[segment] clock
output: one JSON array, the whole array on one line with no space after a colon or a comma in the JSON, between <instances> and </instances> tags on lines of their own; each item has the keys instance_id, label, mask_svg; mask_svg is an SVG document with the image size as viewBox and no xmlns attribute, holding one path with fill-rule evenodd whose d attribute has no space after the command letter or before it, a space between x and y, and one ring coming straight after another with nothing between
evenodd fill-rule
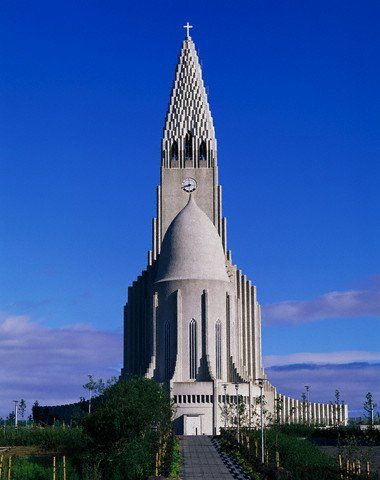
<instances>
[{"instance_id":1,"label":"clock","mask_svg":"<svg viewBox=\"0 0 380 480\"><path fill-rule=\"evenodd\" d=\"M182 189L187 192L190 193L194 191L197 187L197 183L196 180L190 177L189 177L182 181Z\"/></svg>"}]
</instances>

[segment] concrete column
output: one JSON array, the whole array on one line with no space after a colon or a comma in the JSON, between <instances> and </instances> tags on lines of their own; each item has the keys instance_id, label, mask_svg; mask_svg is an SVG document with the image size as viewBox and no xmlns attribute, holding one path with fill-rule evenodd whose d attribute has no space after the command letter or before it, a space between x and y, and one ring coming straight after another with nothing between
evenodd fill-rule
<instances>
[{"instance_id":1,"label":"concrete column","mask_svg":"<svg viewBox=\"0 0 380 480\"><path fill-rule=\"evenodd\" d=\"M227 362L226 367L227 376L226 377L226 381L229 382L231 381L232 373L230 370L230 366L231 346L231 332L230 317L231 319L230 312L230 297L227 292L226 295L226 345L227 353L226 358Z\"/></svg>"},{"instance_id":2,"label":"concrete column","mask_svg":"<svg viewBox=\"0 0 380 480\"><path fill-rule=\"evenodd\" d=\"M325 408L324 404L321 404L321 421L322 425L326 425L326 421Z\"/></svg>"},{"instance_id":3,"label":"concrete column","mask_svg":"<svg viewBox=\"0 0 380 480\"><path fill-rule=\"evenodd\" d=\"M318 424L318 416L319 412L318 407L318 403L315 403L314 401L314 425Z\"/></svg>"},{"instance_id":4,"label":"concrete column","mask_svg":"<svg viewBox=\"0 0 380 480\"><path fill-rule=\"evenodd\" d=\"M236 357L238 361L238 370L242 369L243 363L243 355L242 340L243 334L241 317L242 319L241 304L241 271L237 269L236 274L236 290L237 296L235 316L236 320L235 324L236 336L235 338L237 350L236 353Z\"/></svg>"},{"instance_id":5,"label":"concrete column","mask_svg":"<svg viewBox=\"0 0 380 480\"><path fill-rule=\"evenodd\" d=\"M291 423L294 424L296 423L296 400L292 398L291 401L291 409L290 413L291 417Z\"/></svg>"},{"instance_id":6,"label":"concrete column","mask_svg":"<svg viewBox=\"0 0 380 480\"><path fill-rule=\"evenodd\" d=\"M303 423L307 424L308 418L308 407L307 402L301 401L301 405L302 419L302 423Z\"/></svg>"},{"instance_id":7,"label":"concrete column","mask_svg":"<svg viewBox=\"0 0 380 480\"><path fill-rule=\"evenodd\" d=\"M317 403L317 416L316 421L317 425L320 425L321 421L321 404L319 403Z\"/></svg>"},{"instance_id":8,"label":"concrete column","mask_svg":"<svg viewBox=\"0 0 380 480\"><path fill-rule=\"evenodd\" d=\"M253 346L252 335L253 329L252 322L252 318L251 311L252 313L251 304L251 282L247 280L245 283L246 295L247 304L246 311L247 318L248 336L248 373L251 379L254 377L253 366Z\"/></svg>"},{"instance_id":9,"label":"concrete column","mask_svg":"<svg viewBox=\"0 0 380 480\"><path fill-rule=\"evenodd\" d=\"M284 403L284 395L280 395L281 402L282 406L281 415L281 423L284 424L286 423L285 406Z\"/></svg>"},{"instance_id":10,"label":"concrete column","mask_svg":"<svg viewBox=\"0 0 380 480\"><path fill-rule=\"evenodd\" d=\"M294 405L295 409L294 414L294 423L298 424L299 422L299 400L295 399L295 403Z\"/></svg>"},{"instance_id":11,"label":"concrete column","mask_svg":"<svg viewBox=\"0 0 380 480\"><path fill-rule=\"evenodd\" d=\"M257 304L256 294L256 290L255 286L251 286L251 313L253 328L252 334L253 352L253 376L258 379L259 375L258 362L258 354L259 356L258 347L258 332L257 313L256 302Z\"/></svg>"},{"instance_id":12,"label":"concrete column","mask_svg":"<svg viewBox=\"0 0 380 480\"><path fill-rule=\"evenodd\" d=\"M214 435L218 435L219 433L218 411L218 382L217 380L213 380L213 406L212 404L213 410L213 431Z\"/></svg>"},{"instance_id":13,"label":"concrete column","mask_svg":"<svg viewBox=\"0 0 380 480\"><path fill-rule=\"evenodd\" d=\"M323 406L323 410L325 418L325 424L326 426L330 425L330 412L329 405L328 403L324 403Z\"/></svg>"},{"instance_id":14,"label":"concrete column","mask_svg":"<svg viewBox=\"0 0 380 480\"><path fill-rule=\"evenodd\" d=\"M152 236L153 254L153 259L156 260L157 256L157 219L155 218L153 218L152 223Z\"/></svg>"},{"instance_id":15,"label":"concrete column","mask_svg":"<svg viewBox=\"0 0 380 480\"><path fill-rule=\"evenodd\" d=\"M183 323L182 300L182 296L181 291L179 288L176 292L175 302L176 300L176 312L177 334L177 354L174 369L173 380L178 381L182 381L182 374L183 368L182 361L184 360L183 349L183 340L182 335L183 329L182 327ZM197 363L198 365L198 358Z\"/></svg>"},{"instance_id":16,"label":"concrete column","mask_svg":"<svg viewBox=\"0 0 380 480\"><path fill-rule=\"evenodd\" d=\"M227 221L226 217L223 217L222 220L222 240L225 254L227 251Z\"/></svg>"},{"instance_id":17,"label":"concrete column","mask_svg":"<svg viewBox=\"0 0 380 480\"><path fill-rule=\"evenodd\" d=\"M162 211L161 202L161 186L158 186L157 189L157 253L160 253L160 251L162 240L162 216L161 209Z\"/></svg>"},{"instance_id":18,"label":"concrete column","mask_svg":"<svg viewBox=\"0 0 380 480\"><path fill-rule=\"evenodd\" d=\"M217 190L217 212L215 212L216 216L215 220L216 222L217 229L220 236L222 237L222 217L221 219L222 213L222 189L221 185L218 185Z\"/></svg>"},{"instance_id":19,"label":"concrete column","mask_svg":"<svg viewBox=\"0 0 380 480\"><path fill-rule=\"evenodd\" d=\"M333 408L332 410L333 405L329 404L328 405L328 425L333 425L334 417L333 412Z\"/></svg>"},{"instance_id":20,"label":"concrete column","mask_svg":"<svg viewBox=\"0 0 380 480\"><path fill-rule=\"evenodd\" d=\"M263 370L262 357L262 341L261 322L261 308L259 304L257 302L258 318L258 345L259 357L258 355L259 361L259 370L261 376Z\"/></svg>"},{"instance_id":21,"label":"concrete column","mask_svg":"<svg viewBox=\"0 0 380 480\"><path fill-rule=\"evenodd\" d=\"M241 296L242 304L242 314L243 336L243 356L244 372L248 372L248 332L247 309L246 286L246 276L242 274L241 281L241 288L242 298Z\"/></svg>"},{"instance_id":22,"label":"concrete column","mask_svg":"<svg viewBox=\"0 0 380 480\"><path fill-rule=\"evenodd\" d=\"M344 419L344 425L346 426L348 423L348 406L349 405L345 404L343 406L344 413L343 411Z\"/></svg>"},{"instance_id":23,"label":"concrete column","mask_svg":"<svg viewBox=\"0 0 380 480\"><path fill-rule=\"evenodd\" d=\"M288 423L290 423L291 419L290 418L290 398L287 396L285 396L285 403L286 421Z\"/></svg>"}]
</instances>

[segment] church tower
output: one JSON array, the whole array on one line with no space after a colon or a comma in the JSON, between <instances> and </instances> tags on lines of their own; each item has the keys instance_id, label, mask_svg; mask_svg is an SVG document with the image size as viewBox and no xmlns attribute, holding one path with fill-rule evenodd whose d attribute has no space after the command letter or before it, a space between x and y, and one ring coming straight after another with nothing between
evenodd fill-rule
<instances>
[{"instance_id":1,"label":"church tower","mask_svg":"<svg viewBox=\"0 0 380 480\"><path fill-rule=\"evenodd\" d=\"M187 34L182 43L163 132L161 152L161 182L157 189L157 214L153 221L152 248L148 255L148 266L128 290L128 300L124 309L124 366L121 376L142 375L152 378L169 389L176 407L175 431L181 434L216 434L224 424L230 426L237 420L231 412L238 401L244 403L246 423L252 426L257 422L257 400L263 387L267 412L266 421L296 422L306 418L305 410L299 401L278 394L266 378L262 365L260 305L257 300L256 288L233 262L231 253L227 248L226 220L222 215L222 191L218 181L217 144L213 122L197 53L187 25ZM328 405L311 403L316 421L326 419ZM308 405L307 415L311 415L311 409Z\"/></svg>"},{"instance_id":2,"label":"church tower","mask_svg":"<svg viewBox=\"0 0 380 480\"><path fill-rule=\"evenodd\" d=\"M201 209L206 213L217 229L220 236L225 239L221 208L221 188L218 184L217 157L217 147L213 122L203 81L201 68L194 44L189 34L183 42L177 66L163 133L162 143L161 184L158 188L157 217L154 221L154 235L151 261L156 260L160 252L161 244L167 229L174 218L187 202L188 192L192 187L185 188L185 179L196 177L197 201ZM177 189L183 183L183 190Z\"/></svg>"}]
</instances>

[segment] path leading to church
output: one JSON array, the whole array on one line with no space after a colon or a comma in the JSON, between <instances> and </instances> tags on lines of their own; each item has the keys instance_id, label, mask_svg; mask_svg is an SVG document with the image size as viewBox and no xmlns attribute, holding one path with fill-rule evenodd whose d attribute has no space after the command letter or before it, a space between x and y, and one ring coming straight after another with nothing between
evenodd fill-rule
<instances>
[{"instance_id":1,"label":"path leading to church","mask_svg":"<svg viewBox=\"0 0 380 480\"><path fill-rule=\"evenodd\" d=\"M212 437L204 436L181 436L180 440L182 463L180 478L184 480L218 479L225 480L235 479L240 480L249 480L248 476L244 475L238 465L228 456L219 450L217 442Z\"/></svg>"}]
</instances>

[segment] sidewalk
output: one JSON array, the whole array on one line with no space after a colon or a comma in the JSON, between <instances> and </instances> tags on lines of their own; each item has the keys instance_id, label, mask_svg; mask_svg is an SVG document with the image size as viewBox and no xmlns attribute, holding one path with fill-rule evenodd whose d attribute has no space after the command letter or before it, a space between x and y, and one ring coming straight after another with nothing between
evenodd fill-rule
<instances>
[{"instance_id":1,"label":"sidewalk","mask_svg":"<svg viewBox=\"0 0 380 480\"><path fill-rule=\"evenodd\" d=\"M237 465L229 457L224 454L220 454L217 449L217 443L211 437L203 436L181 436L180 443L182 459L180 478L184 480L218 479L225 480L231 480L235 479L244 480L249 478L242 473Z\"/></svg>"}]
</instances>

